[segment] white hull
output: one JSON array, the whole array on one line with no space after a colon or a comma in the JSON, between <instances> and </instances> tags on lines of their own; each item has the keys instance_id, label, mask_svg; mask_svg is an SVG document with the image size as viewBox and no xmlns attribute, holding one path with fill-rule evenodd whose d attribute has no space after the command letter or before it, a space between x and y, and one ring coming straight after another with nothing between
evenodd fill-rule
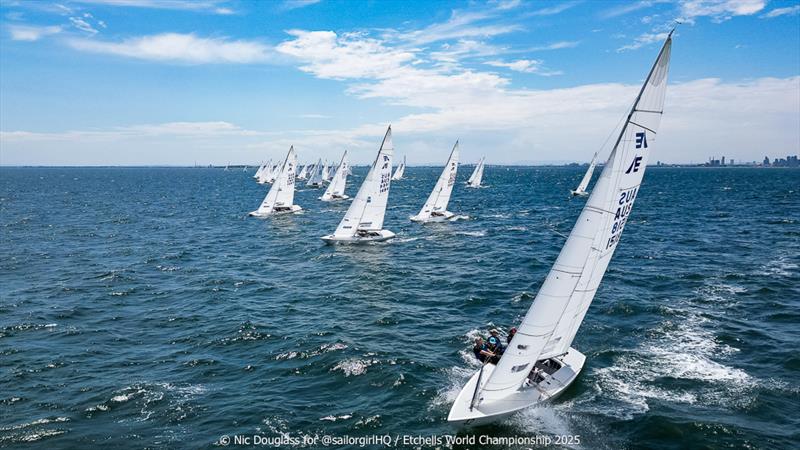
<instances>
[{"instance_id":1,"label":"white hull","mask_svg":"<svg viewBox=\"0 0 800 450\"><path fill-rule=\"evenodd\" d=\"M292 205L287 209L274 210L270 213L260 213L257 211L249 212L248 216L260 218L264 218L275 215L280 215L294 213L301 211L303 209L298 205Z\"/></svg>"},{"instance_id":2,"label":"white hull","mask_svg":"<svg viewBox=\"0 0 800 450\"><path fill-rule=\"evenodd\" d=\"M313 188L319 188L323 187L323 183L321 182L319 183L315 183L307 184L306 187Z\"/></svg>"},{"instance_id":3,"label":"white hull","mask_svg":"<svg viewBox=\"0 0 800 450\"><path fill-rule=\"evenodd\" d=\"M353 236L342 236L328 235L321 238L327 244L360 244L364 243L385 241L394 237L396 234L388 230L381 230L376 232L369 232L369 235L361 236L357 235Z\"/></svg>"},{"instance_id":4,"label":"white hull","mask_svg":"<svg viewBox=\"0 0 800 450\"><path fill-rule=\"evenodd\" d=\"M470 426L478 426L500 421L524 409L555 398L566 390L569 385L576 379L585 362L585 356L571 347L566 355L555 358L563 366L551 374L545 374L542 380L535 384L528 383L513 393L502 399L487 401L479 400L475 402L475 406L470 408L479 376L481 388L496 367L492 364L486 364L483 369L483 373L476 372L462 389L455 401L448 416L448 421L457 425Z\"/></svg>"},{"instance_id":5,"label":"white hull","mask_svg":"<svg viewBox=\"0 0 800 450\"><path fill-rule=\"evenodd\" d=\"M446 210L442 215L432 215L426 218L423 218L418 215L412 216L411 215L410 220L415 222L430 223L438 223L448 221L455 217L455 214Z\"/></svg>"},{"instance_id":6,"label":"white hull","mask_svg":"<svg viewBox=\"0 0 800 450\"><path fill-rule=\"evenodd\" d=\"M588 196L589 194L589 193L585 191L581 191L571 190L570 192L572 196L581 196L579 197Z\"/></svg>"},{"instance_id":7,"label":"white hull","mask_svg":"<svg viewBox=\"0 0 800 450\"><path fill-rule=\"evenodd\" d=\"M345 195L340 195L342 196L334 195L336 196L326 197L319 197L320 200L325 201L329 201L345 200L350 198L349 196Z\"/></svg>"}]
</instances>

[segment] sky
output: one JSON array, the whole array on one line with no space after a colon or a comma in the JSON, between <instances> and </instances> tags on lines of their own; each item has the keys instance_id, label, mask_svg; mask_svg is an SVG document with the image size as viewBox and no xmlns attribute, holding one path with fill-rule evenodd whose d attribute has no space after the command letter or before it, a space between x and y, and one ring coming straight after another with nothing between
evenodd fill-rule
<instances>
[{"instance_id":1,"label":"sky","mask_svg":"<svg viewBox=\"0 0 800 450\"><path fill-rule=\"evenodd\" d=\"M667 34L678 19L682 23L675 32L665 111L652 159L670 163L702 162L715 155L745 162L800 152L800 1L735 0L547 1L523 0L470 1L320 0L280 0L251 2L239 0L98 0L24 1L0 0L0 165L140 165L251 164L283 157L293 144L302 163L322 158L336 161L347 148L354 164L372 161L388 124L392 125L396 155L407 156L409 165L443 164L455 140L459 138L462 162L471 163L486 154L488 164L587 162L598 149L607 156L609 139L632 103Z\"/></svg>"}]
</instances>

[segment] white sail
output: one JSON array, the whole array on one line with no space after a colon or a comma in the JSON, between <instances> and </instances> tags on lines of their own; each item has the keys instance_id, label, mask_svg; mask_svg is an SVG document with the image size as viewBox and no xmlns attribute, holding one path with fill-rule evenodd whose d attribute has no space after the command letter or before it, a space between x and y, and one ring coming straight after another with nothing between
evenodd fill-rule
<instances>
[{"instance_id":1,"label":"white sail","mask_svg":"<svg viewBox=\"0 0 800 450\"><path fill-rule=\"evenodd\" d=\"M292 146L279 170L274 182L258 209L250 214L258 216L266 216L274 212L286 211L288 209L292 208L294 197L295 169L296 169L296 154Z\"/></svg>"},{"instance_id":2,"label":"white sail","mask_svg":"<svg viewBox=\"0 0 800 450\"><path fill-rule=\"evenodd\" d=\"M510 345L476 397L482 402L493 402L507 397L519 389L536 361L566 353L604 275L633 206L657 132L663 109L671 47L671 32L638 96L598 181L554 265L544 282Z\"/></svg>"},{"instance_id":3,"label":"white sail","mask_svg":"<svg viewBox=\"0 0 800 450\"><path fill-rule=\"evenodd\" d=\"M253 178L258 179L263 171L265 166L264 164L261 164L253 176Z\"/></svg>"},{"instance_id":4,"label":"white sail","mask_svg":"<svg viewBox=\"0 0 800 450\"><path fill-rule=\"evenodd\" d=\"M596 151L585 174L575 191L573 191L573 194L578 195L584 194L591 180L596 164L598 153Z\"/></svg>"},{"instance_id":5,"label":"white sail","mask_svg":"<svg viewBox=\"0 0 800 450\"><path fill-rule=\"evenodd\" d=\"M391 179L395 181L402 179L406 165L406 157L404 156L402 163L398 166L394 173L394 174Z\"/></svg>"},{"instance_id":6,"label":"white sail","mask_svg":"<svg viewBox=\"0 0 800 450\"><path fill-rule=\"evenodd\" d=\"M271 177L272 167L272 160L269 160L260 174L258 180L258 184L263 184L268 183Z\"/></svg>"},{"instance_id":7,"label":"white sail","mask_svg":"<svg viewBox=\"0 0 800 450\"><path fill-rule=\"evenodd\" d=\"M447 207L451 196L457 173L459 154L458 141L456 141L447 162L430 195L420 211L412 220L421 221L426 221L433 215L443 216L447 211Z\"/></svg>"},{"instance_id":8,"label":"white sail","mask_svg":"<svg viewBox=\"0 0 800 450\"><path fill-rule=\"evenodd\" d=\"M324 201L329 201L335 198L345 198L345 191L347 178L349 171L349 165L347 159L347 151L345 151L329 185L325 192L321 198Z\"/></svg>"},{"instance_id":9,"label":"white sail","mask_svg":"<svg viewBox=\"0 0 800 450\"><path fill-rule=\"evenodd\" d=\"M351 205L333 235L335 237L352 237L360 230L371 231L378 231L382 229L388 198L391 176L393 149L391 130L391 125L387 131L383 140L377 156Z\"/></svg>"},{"instance_id":10,"label":"white sail","mask_svg":"<svg viewBox=\"0 0 800 450\"><path fill-rule=\"evenodd\" d=\"M481 158L481 159L476 166L467 182L469 187L480 187L484 170L484 166L485 156Z\"/></svg>"},{"instance_id":11,"label":"white sail","mask_svg":"<svg viewBox=\"0 0 800 450\"><path fill-rule=\"evenodd\" d=\"M329 168L326 160L322 167L321 176L323 181L328 181L329 179Z\"/></svg>"},{"instance_id":12,"label":"white sail","mask_svg":"<svg viewBox=\"0 0 800 450\"><path fill-rule=\"evenodd\" d=\"M323 180L322 177L322 173L323 167L321 157L316 165L314 165L310 174L309 175L309 179L306 185L310 187L315 186L317 187L322 185Z\"/></svg>"}]
</instances>

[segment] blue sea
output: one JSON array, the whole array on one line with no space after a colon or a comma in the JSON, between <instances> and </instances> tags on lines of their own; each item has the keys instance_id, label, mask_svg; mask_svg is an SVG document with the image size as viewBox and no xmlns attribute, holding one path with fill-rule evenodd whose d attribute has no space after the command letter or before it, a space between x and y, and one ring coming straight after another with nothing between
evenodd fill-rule
<instances>
[{"instance_id":1,"label":"blue sea","mask_svg":"<svg viewBox=\"0 0 800 450\"><path fill-rule=\"evenodd\" d=\"M490 427L458 431L445 421L456 393L478 366L469 349L472 338L495 326L504 331L517 324L529 306L586 200L568 197L586 169L579 167L487 167L481 190L462 187L472 167L463 167L449 209L466 218L446 224L426 225L409 222L431 190L441 168L409 167L404 180L392 183L385 227L398 235L391 242L362 246L327 246L318 238L333 231L348 206L317 201L323 191L300 187L295 199L304 212L265 220L247 217L267 192L252 179L253 170L204 168L0 168L0 448L221 448L221 436L306 437L323 436L580 436L571 448L799 448L800 439L800 169L649 168L621 243L573 345L588 356L583 373L561 398ZM358 167L347 191L353 196L367 170ZM455 446L459 448L532 448L489 443ZM361 448L355 441L339 447ZM435 448L420 444L398 448Z\"/></svg>"}]
</instances>

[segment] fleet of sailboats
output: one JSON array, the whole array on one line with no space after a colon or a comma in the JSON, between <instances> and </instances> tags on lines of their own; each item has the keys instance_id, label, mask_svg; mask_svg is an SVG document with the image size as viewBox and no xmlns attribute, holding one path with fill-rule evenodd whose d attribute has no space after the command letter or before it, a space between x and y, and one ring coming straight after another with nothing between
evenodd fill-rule
<instances>
[{"instance_id":1,"label":"fleet of sailboats","mask_svg":"<svg viewBox=\"0 0 800 450\"><path fill-rule=\"evenodd\" d=\"M396 235L392 232L382 228L388 199L391 177L393 150L391 126L389 126L373 163L356 196L333 234L321 237L327 244L342 243L360 243L389 240Z\"/></svg>"},{"instance_id":2,"label":"fleet of sailboats","mask_svg":"<svg viewBox=\"0 0 800 450\"><path fill-rule=\"evenodd\" d=\"M486 424L505 418L523 409L558 396L574 381L584 365L586 357L571 345L609 264L633 206L646 168L647 159L655 140L663 111L671 49L672 36L670 32L636 99L598 180L551 270L546 278L512 340L497 364L484 364L469 380L459 393L448 415L448 421L465 425Z\"/></svg>"},{"instance_id":3,"label":"fleet of sailboats","mask_svg":"<svg viewBox=\"0 0 800 450\"><path fill-rule=\"evenodd\" d=\"M439 222L452 219L455 215L451 212L446 210L451 196L457 173L459 155L458 144L457 140L445 166L432 191L427 200L418 214L409 219L416 222Z\"/></svg>"},{"instance_id":4,"label":"fleet of sailboats","mask_svg":"<svg viewBox=\"0 0 800 450\"><path fill-rule=\"evenodd\" d=\"M259 217L266 217L275 214L293 213L301 210L301 207L293 204L295 187L295 173L297 162L296 154L293 147L291 147L271 187L266 196L257 210L249 213L250 216Z\"/></svg>"},{"instance_id":5,"label":"fleet of sailboats","mask_svg":"<svg viewBox=\"0 0 800 450\"><path fill-rule=\"evenodd\" d=\"M324 201L330 201L347 199L350 197L345 194L346 182L349 171L349 167L347 159L347 151L345 151L338 166L335 171L328 187L320 199Z\"/></svg>"}]
</instances>

